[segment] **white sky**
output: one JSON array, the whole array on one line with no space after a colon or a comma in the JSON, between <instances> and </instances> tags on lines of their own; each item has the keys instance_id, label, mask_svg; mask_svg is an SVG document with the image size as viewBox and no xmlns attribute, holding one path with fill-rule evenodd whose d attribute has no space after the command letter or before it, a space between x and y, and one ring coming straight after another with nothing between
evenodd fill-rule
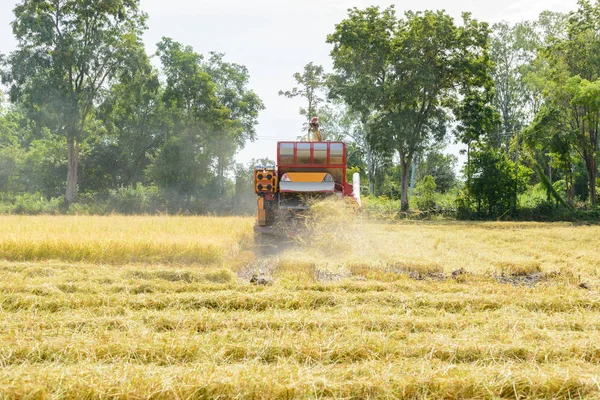
<instances>
[{"instance_id":1,"label":"white sky","mask_svg":"<svg viewBox=\"0 0 600 400\"><path fill-rule=\"evenodd\" d=\"M408 10L443 9L458 20L463 11L470 11L476 19L492 23L502 21L516 22L528 19L534 19L544 10L567 12L576 8L576 0L506 0L502 1L464 0L445 1L439 0L429 0L392 2L377 0L148 0L141 0L141 8L149 14L148 29L144 38L149 54L155 52L155 45L164 35L187 45L191 45L197 52L205 54L210 51L226 53L226 60L248 66L251 78L250 86L263 100L267 108L261 113L257 130L259 138L256 142L248 144L236 158L241 162L246 162L253 158L275 157L275 144L277 139L295 139L299 134L303 120L298 114L298 108L301 102L278 96L278 91L291 89L295 85L293 74L302 70L303 66L309 62L323 65L328 69L330 65L329 53L330 47L325 41L327 35L333 32L335 24L345 18L348 8L355 7L363 8L373 4L385 7L394 3L398 13ZM0 53L9 53L15 46L10 24L13 19L12 9L17 2L13 0L0 0ZM456 152L457 148L453 145L448 151Z\"/></svg>"}]
</instances>

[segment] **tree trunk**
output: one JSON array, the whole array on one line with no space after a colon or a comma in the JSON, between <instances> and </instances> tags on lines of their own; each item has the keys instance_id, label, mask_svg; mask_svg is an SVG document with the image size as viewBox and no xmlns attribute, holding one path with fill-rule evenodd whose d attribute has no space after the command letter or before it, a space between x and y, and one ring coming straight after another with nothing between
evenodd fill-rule
<instances>
[{"instance_id":1,"label":"tree trunk","mask_svg":"<svg viewBox=\"0 0 600 400\"><path fill-rule=\"evenodd\" d=\"M77 143L75 139L71 138L67 138L68 152L68 162L67 183L67 187L65 197L65 202L70 205L75 199L77 192L78 159L79 155L79 143Z\"/></svg>"},{"instance_id":2,"label":"tree trunk","mask_svg":"<svg viewBox=\"0 0 600 400\"><path fill-rule=\"evenodd\" d=\"M519 161L519 134L517 131L516 135L515 152L515 173L514 192L512 208L512 214L516 216L518 204L518 183Z\"/></svg>"},{"instance_id":3,"label":"tree trunk","mask_svg":"<svg viewBox=\"0 0 600 400\"><path fill-rule=\"evenodd\" d=\"M369 182L369 191L371 195L374 195L375 179L375 171L372 151L369 145L366 146L366 156L367 170Z\"/></svg>"},{"instance_id":4,"label":"tree trunk","mask_svg":"<svg viewBox=\"0 0 600 400\"><path fill-rule=\"evenodd\" d=\"M470 160L471 162L470 151L470 141L467 145L467 189L470 190L471 190L471 165Z\"/></svg>"},{"instance_id":5,"label":"tree trunk","mask_svg":"<svg viewBox=\"0 0 600 400\"><path fill-rule=\"evenodd\" d=\"M568 193L568 204L571 206L575 205L574 204L574 180L573 173L572 174L573 167L571 165L566 173L567 195Z\"/></svg>"},{"instance_id":6,"label":"tree trunk","mask_svg":"<svg viewBox=\"0 0 600 400\"><path fill-rule=\"evenodd\" d=\"M412 196L416 185L416 183L417 163L417 157L414 157L411 166L410 183L409 196Z\"/></svg>"},{"instance_id":7,"label":"tree trunk","mask_svg":"<svg viewBox=\"0 0 600 400\"><path fill-rule=\"evenodd\" d=\"M219 199L223 195L224 189L224 177L223 164L223 160L222 156L217 156L217 194Z\"/></svg>"},{"instance_id":8,"label":"tree trunk","mask_svg":"<svg viewBox=\"0 0 600 400\"><path fill-rule=\"evenodd\" d=\"M596 189L596 184L597 170L596 161L593 154L590 156L586 157L586 164L587 168L589 185L590 199L593 208L596 204L596 200L597 196Z\"/></svg>"},{"instance_id":9,"label":"tree trunk","mask_svg":"<svg viewBox=\"0 0 600 400\"><path fill-rule=\"evenodd\" d=\"M410 157L405 159L401 156L401 165L402 169L401 174L401 211L409 211L409 199L408 195L409 191L409 177L411 162L412 161Z\"/></svg>"}]
</instances>

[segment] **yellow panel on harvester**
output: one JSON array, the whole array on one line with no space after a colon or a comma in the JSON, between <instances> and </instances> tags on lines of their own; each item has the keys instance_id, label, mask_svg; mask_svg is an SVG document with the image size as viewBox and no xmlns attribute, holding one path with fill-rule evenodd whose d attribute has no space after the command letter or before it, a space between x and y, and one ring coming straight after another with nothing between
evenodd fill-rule
<instances>
[{"instance_id":1,"label":"yellow panel on harvester","mask_svg":"<svg viewBox=\"0 0 600 400\"><path fill-rule=\"evenodd\" d=\"M291 182L323 182L326 176L326 172L287 172L286 174Z\"/></svg>"},{"instance_id":2,"label":"yellow panel on harvester","mask_svg":"<svg viewBox=\"0 0 600 400\"><path fill-rule=\"evenodd\" d=\"M277 178L275 170L271 168L256 168L255 171L255 177L254 181L255 185L255 193L267 193L276 191Z\"/></svg>"},{"instance_id":3,"label":"yellow panel on harvester","mask_svg":"<svg viewBox=\"0 0 600 400\"><path fill-rule=\"evenodd\" d=\"M266 226L267 220L266 222L266 218L265 201L263 197L259 197L258 200L258 210L257 221L259 226Z\"/></svg>"}]
</instances>

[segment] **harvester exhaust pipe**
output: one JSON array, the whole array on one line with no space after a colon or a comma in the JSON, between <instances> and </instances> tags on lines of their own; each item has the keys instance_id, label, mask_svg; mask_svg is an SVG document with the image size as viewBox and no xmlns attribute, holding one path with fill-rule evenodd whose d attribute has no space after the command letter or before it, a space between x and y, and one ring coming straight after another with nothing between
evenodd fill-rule
<instances>
[{"instance_id":1,"label":"harvester exhaust pipe","mask_svg":"<svg viewBox=\"0 0 600 400\"><path fill-rule=\"evenodd\" d=\"M353 196L356 200L360 208L361 207L362 207L361 199L360 186L360 174L358 173L354 173L353 176Z\"/></svg>"}]
</instances>

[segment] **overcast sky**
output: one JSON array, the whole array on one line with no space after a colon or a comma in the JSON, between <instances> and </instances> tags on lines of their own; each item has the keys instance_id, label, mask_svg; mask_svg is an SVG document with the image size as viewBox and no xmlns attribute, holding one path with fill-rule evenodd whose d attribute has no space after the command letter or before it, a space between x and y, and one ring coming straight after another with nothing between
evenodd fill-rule
<instances>
[{"instance_id":1,"label":"overcast sky","mask_svg":"<svg viewBox=\"0 0 600 400\"><path fill-rule=\"evenodd\" d=\"M154 53L156 43L164 36L191 46L199 53L214 51L226 53L226 60L248 66L251 78L250 87L262 98L266 106L259 119L258 140L248 145L238 156L238 160L245 162L253 158L274 157L276 139L294 139L299 135L303 119L298 114L299 102L278 96L278 91L291 89L294 85L293 74L302 70L303 66L311 61L329 68L330 64L329 53L331 46L325 43L326 36L334 31L334 26L346 16L348 8L355 7L363 8L372 5L388 6L394 3L399 14L406 10L444 9L454 18L459 19L462 12L470 11L476 19L492 23L502 21L516 22L528 19L534 19L544 10L567 12L576 9L576 0L505 0L501 1L469 0L421 0L417 2L396 2L372 0L153 0L141 0L141 7L149 15L148 28L144 38L149 53ZM0 53L9 53L15 45L10 25L13 18L12 10L17 2L13 0L0 0Z\"/></svg>"}]
</instances>

